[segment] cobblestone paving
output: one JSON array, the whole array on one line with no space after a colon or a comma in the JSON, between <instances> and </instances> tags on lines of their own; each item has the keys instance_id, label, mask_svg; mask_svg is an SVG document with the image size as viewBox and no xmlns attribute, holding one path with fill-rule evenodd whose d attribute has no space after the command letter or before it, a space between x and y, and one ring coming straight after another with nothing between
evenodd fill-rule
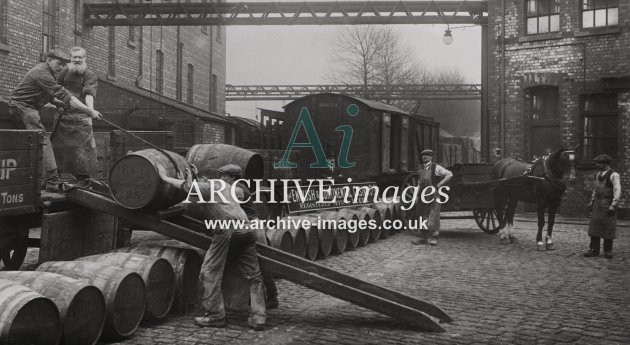
<instances>
[{"instance_id":1,"label":"cobblestone paving","mask_svg":"<svg viewBox=\"0 0 630 345\"><path fill-rule=\"evenodd\" d=\"M183 316L172 315L160 323L143 324L133 337L118 344L380 344L630 344L630 233L627 222L619 229L612 260L582 257L580 253L586 249L588 241L585 221L568 221L556 225L554 232L556 251L535 251L536 224L532 215L518 217L516 224L517 244L501 246L497 235L487 235L476 228L473 220L442 220L443 227L437 247L410 245L411 235L402 233L355 250L317 262L329 267L434 303L443 309L454 319L453 323L443 324L446 333L419 332L391 318L282 280L278 284L280 292L280 309L268 310L268 325L263 332L250 331L246 324L246 313L230 313L226 329L198 328L192 324L193 313Z\"/></svg>"}]
</instances>

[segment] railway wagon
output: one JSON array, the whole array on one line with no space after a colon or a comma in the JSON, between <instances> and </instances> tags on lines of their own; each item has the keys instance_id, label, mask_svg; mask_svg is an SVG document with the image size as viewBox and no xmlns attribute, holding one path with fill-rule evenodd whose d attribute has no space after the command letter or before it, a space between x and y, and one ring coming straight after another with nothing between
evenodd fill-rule
<instances>
[{"instance_id":1,"label":"railway wagon","mask_svg":"<svg viewBox=\"0 0 630 345\"><path fill-rule=\"evenodd\" d=\"M415 170L421 161L420 152L424 149L431 149L437 152L439 141L439 123L428 117L408 113L397 107L383 103L346 95L333 93L320 93L305 96L286 105L284 113L275 113L271 121L267 121L263 131L273 132L273 136L280 145L275 144L274 149L280 149L274 156L277 160L269 167L278 171L282 169L293 169L297 178L319 178L332 177L345 183L349 177L356 181L371 181L382 187L392 185L400 185L408 172ZM287 176L273 171L266 175ZM263 124L266 119L263 112Z\"/></svg>"}]
</instances>

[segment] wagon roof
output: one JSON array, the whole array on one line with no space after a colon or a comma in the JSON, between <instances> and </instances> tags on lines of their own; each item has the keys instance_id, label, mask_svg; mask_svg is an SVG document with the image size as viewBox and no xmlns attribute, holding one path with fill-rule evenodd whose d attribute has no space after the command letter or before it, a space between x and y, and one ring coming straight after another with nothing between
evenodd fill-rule
<instances>
[{"instance_id":1,"label":"wagon roof","mask_svg":"<svg viewBox=\"0 0 630 345\"><path fill-rule=\"evenodd\" d=\"M284 108L291 106L293 103L301 101L308 98L320 96L325 95L337 95L352 99L363 104L372 109L403 114L410 115L409 113L397 107L383 103L345 94L333 93L316 93L318 94L313 94L302 97L284 106Z\"/></svg>"}]
</instances>

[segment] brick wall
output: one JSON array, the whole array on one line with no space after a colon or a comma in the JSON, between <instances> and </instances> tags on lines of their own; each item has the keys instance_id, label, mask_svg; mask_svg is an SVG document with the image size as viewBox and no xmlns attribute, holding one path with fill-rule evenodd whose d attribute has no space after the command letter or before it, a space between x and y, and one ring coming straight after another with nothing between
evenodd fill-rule
<instances>
[{"instance_id":1,"label":"brick wall","mask_svg":"<svg viewBox=\"0 0 630 345\"><path fill-rule=\"evenodd\" d=\"M534 86L556 86L559 92L559 121L561 136L558 141L566 147L578 145L582 139L580 131L582 119L579 108L580 95L605 92L617 93L619 108L619 156L615 168L622 175L622 190L626 191L620 205L626 209L630 208L630 162L629 151L630 115L627 89L605 90L601 78L613 76L630 76L630 2L619 1L619 25L595 32L581 29L581 2L570 0L560 0L560 32L541 35L527 35L526 26L525 0L504 0L504 10L501 1L489 1L488 90L489 149L505 147L504 157L514 156L529 160L532 141L532 130L526 112L526 88ZM569 189L561 210L565 214L582 214L592 185L593 165L588 162L578 162L577 179L569 182ZM505 119L502 118L502 106L505 106ZM504 126L504 138L500 135ZM495 160L501 158L488 155Z\"/></svg>"},{"instance_id":2,"label":"brick wall","mask_svg":"<svg viewBox=\"0 0 630 345\"><path fill-rule=\"evenodd\" d=\"M115 27L115 78L108 76L108 60L109 54L108 27L79 27L79 31L75 31L75 13L73 0L57 0L55 31L55 47L66 51L74 45L82 45L88 52L88 65L102 78L107 78L115 84L123 85L155 90L155 51L160 48L164 53L165 62L163 96L175 99L177 44L177 27L148 27L136 28L135 41L129 41L129 27ZM41 1L28 1L8 0L8 48L0 50L0 97L6 97L24 75L40 59L43 5ZM187 65L192 63L194 70L194 107L209 111L211 97L210 93L211 71L218 76L218 95L217 114L223 114L225 110L225 28L215 28L204 35L200 27L180 27L179 36L184 45L182 67L182 101L187 101ZM221 42L216 41L216 30L222 30Z\"/></svg>"}]
</instances>

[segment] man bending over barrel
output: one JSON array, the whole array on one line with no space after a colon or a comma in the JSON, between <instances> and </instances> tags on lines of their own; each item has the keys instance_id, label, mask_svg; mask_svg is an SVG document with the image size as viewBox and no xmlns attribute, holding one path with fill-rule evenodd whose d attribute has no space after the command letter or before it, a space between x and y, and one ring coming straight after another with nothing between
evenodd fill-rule
<instances>
[{"instance_id":1,"label":"man bending over barrel","mask_svg":"<svg viewBox=\"0 0 630 345\"><path fill-rule=\"evenodd\" d=\"M250 316L248 322L249 326L255 330L263 330L266 319L266 307L261 274L256 251L256 233L248 227L237 228L233 222L231 227L213 229L212 243L206 254L201 268L200 279L203 287L202 306L205 311L203 316L195 318L194 323L201 327L225 327L225 309L221 287L225 267L229 252L230 259L234 258L236 264L249 283L250 295ZM189 200L197 205L202 205L204 214L208 219L225 220L236 222L241 221L247 223L248 219L246 214L236 200L231 195L231 183L215 179L211 179L203 182L197 182L202 197L206 200L211 200L212 192L223 194L214 202L206 202L197 204L192 195ZM168 177L163 167L157 166L163 180L168 183L178 188L187 195L191 188L192 182ZM217 170L219 178L225 181L241 175L241 168L235 165L227 165Z\"/></svg>"}]
</instances>

